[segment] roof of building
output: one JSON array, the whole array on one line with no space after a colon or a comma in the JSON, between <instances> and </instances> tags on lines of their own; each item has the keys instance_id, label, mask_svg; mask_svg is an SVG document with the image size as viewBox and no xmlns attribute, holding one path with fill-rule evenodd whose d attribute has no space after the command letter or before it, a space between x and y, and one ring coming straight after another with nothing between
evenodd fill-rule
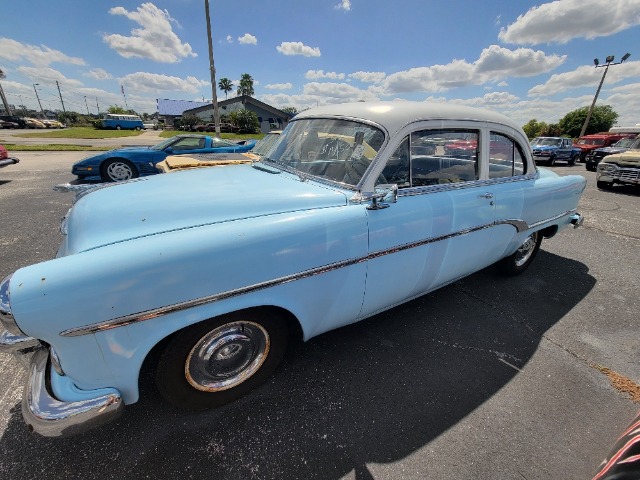
<instances>
[{"instance_id":1,"label":"roof of building","mask_svg":"<svg viewBox=\"0 0 640 480\"><path fill-rule=\"evenodd\" d=\"M163 115L178 116L182 115L184 111L212 104L209 102L200 102L181 100L157 99L157 109L159 115Z\"/></svg>"},{"instance_id":2,"label":"roof of building","mask_svg":"<svg viewBox=\"0 0 640 480\"><path fill-rule=\"evenodd\" d=\"M218 102L218 107L224 107L236 103L241 102L245 104L249 103L264 110L272 113L277 116L285 118L290 118L294 116L288 113L287 113L249 96L238 96ZM208 110L213 107L211 103L207 103L190 109L188 113L195 113Z\"/></svg>"}]
</instances>

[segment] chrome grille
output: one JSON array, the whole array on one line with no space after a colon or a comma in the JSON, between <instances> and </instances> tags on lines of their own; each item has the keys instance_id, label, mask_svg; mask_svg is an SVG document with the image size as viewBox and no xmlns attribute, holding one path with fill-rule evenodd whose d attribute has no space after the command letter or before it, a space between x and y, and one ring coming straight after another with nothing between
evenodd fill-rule
<instances>
[{"instance_id":1,"label":"chrome grille","mask_svg":"<svg viewBox=\"0 0 640 480\"><path fill-rule=\"evenodd\" d=\"M621 168L611 176L615 177L613 178L619 179L623 181L636 181L634 182L640 181L640 169Z\"/></svg>"}]
</instances>

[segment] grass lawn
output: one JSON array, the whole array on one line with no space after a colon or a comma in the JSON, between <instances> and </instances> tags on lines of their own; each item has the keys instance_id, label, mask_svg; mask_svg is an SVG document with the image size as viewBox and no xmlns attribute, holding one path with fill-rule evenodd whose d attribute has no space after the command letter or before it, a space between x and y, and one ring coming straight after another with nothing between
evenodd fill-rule
<instances>
[{"instance_id":1,"label":"grass lawn","mask_svg":"<svg viewBox=\"0 0 640 480\"><path fill-rule=\"evenodd\" d=\"M30 145L20 145L4 143L0 139L0 144L3 144L9 152L16 151L107 151L113 149L113 147L103 146L87 146L67 144Z\"/></svg>"},{"instance_id":2,"label":"grass lawn","mask_svg":"<svg viewBox=\"0 0 640 480\"><path fill-rule=\"evenodd\" d=\"M15 137L28 138L67 138L90 139L115 138L136 136L140 135L143 131L127 130L101 130L90 127L72 127L67 129L42 131L32 133L16 134Z\"/></svg>"}]
</instances>

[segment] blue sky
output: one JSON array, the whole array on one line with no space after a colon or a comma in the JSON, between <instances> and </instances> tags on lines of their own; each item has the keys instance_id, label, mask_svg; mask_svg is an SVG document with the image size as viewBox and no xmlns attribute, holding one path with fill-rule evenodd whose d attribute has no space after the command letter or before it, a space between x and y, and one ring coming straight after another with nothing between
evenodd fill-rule
<instances>
[{"instance_id":1,"label":"blue sky","mask_svg":"<svg viewBox=\"0 0 640 480\"><path fill-rule=\"evenodd\" d=\"M504 113L523 124L532 118L555 123L568 111L590 104L604 69L593 67L593 59L615 55L617 61L628 51L632 56L623 64L610 67L597 104L610 104L620 114L619 125L640 124L640 0L562 0L544 3L521 0L478 1L460 0L241 0L228 1L210 0L216 79L227 77L237 86L241 74L248 73L254 78L255 97L277 107L293 106L301 110L312 106L363 100L390 100L443 101L487 108ZM38 108L33 83L45 109L61 109L56 80L60 86L67 110L95 113L112 105L124 106L121 84L125 89L127 105L141 113L155 113L157 98L203 101L211 98L204 0L129 1L117 0L67 0L23 2L0 0L0 67L7 76L1 83L10 103Z\"/></svg>"}]
</instances>

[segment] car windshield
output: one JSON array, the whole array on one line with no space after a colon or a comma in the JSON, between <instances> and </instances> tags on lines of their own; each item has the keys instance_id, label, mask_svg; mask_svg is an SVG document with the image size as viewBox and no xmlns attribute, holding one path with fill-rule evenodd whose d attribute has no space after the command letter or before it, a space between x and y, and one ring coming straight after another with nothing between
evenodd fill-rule
<instances>
[{"instance_id":1,"label":"car windshield","mask_svg":"<svg viewBox=\"0 0 640 480\"><path fill-rule=\"evenodd\" d=\"M556 146L561 144L561 139L555 138L537 138L536 141L535 145L539 145Z\"/></svg>"},{"instance_id":2,"label":"car windshield","mask_svg":"<svg viewBox=\"0 0 640 480\"><path fill-rule=\"evenodd\" d=\"M304 119L291 122L280 136L280 140L264 160L293 170L299 174L309 175L354 186L358 184L367 168L378 152L384 141L384 133L376 127L354 121L333 119Z\"/></svg>"},{"instance_id":3,"label":"car windshield","mask_svg":"<svg viewBox=\"0 0 640 480\"><path fill-rule=\"evenodd\" d=\"M585 145L602 145L604 144L604 140L602 139L579 139L578 144Z\"/></svg>"},{"instance_id":4,"label":"car windshield","mask_svg":"<svg viewBox=\"0 0 640 480\"><path fill-rule=\"evenodd\" d=\"M619 140L614 146L618 148L638 148L636 147L632 147L637 141L636 139L630 138L626 138Z\"/></svg>"},{"instance_id":5,"label":"car windshield","mask_svg":"<svg viewBox=\"0 0 640 480\"><path fill-rule=\"evenodd\" d=\"M253 148L251 149L251 153L256 155L263 156L267 155L272 148L280 138L280 133L268 133L267 135L257 142Z\"/></svg>"},{"instance_id":6,"label":"car windshield","mask_svg":"<svg viewBox=\"0 0 640 480\"><path fill-rule=\"evenodd\" d=\"M163 150L168 146L175 142L177 138L173 137L151 147L149 147L153 150Z\"/></svg>"},{"instance_id":7,"label":"car windshield","mask_svg":"<svg viewBox=\"0 0 640 480\"><path fill-rule=\"evenodd\" d=\"M217 137L211 137L212 142L212 146L213 148L229 146L237 146L237 144L228 140L221 139Z\"/></svg>"}]
</instances>

